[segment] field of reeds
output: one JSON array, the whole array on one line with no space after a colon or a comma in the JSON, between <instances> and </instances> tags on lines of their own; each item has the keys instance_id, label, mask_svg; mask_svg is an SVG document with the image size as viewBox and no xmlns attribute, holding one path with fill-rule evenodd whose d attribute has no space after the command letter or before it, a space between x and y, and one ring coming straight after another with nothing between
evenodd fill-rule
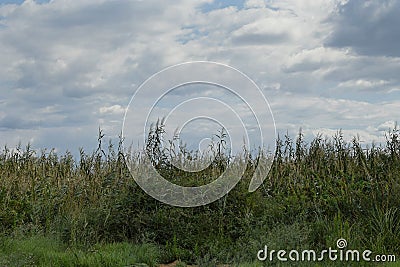
<instances>
[{"instance_id":1,"label":"field of reeds","mask_svg":"<svg viewBox=\"0 0 400 267\"><path fill-rule=\"evenodd\" d=\"M12 149L4 148L0 154L0 266L136 266L154 266L179 260L181 265L215 266L221 264L252 266L266 264L257 261L257 252L266 245L274 249L312 249L319 250L336 246L336 239L345 238L348 242L348 248L361 250L368 249L377 254L400 254L400 138L398 129L393 129L386 134L386 144L363 147L357 138L350 142L345 142L340 131L329 139L318 136L307 144L301 132L296 137L284 136L277 139L275 157L270 173L260 188L251 194L247 191L252 172L257 163L257 157L248 157L246 173L236 187L224 197L208 205L192 208L182 208L166 205L147 195L135 182L126 166L122 150L122 140L117 144L103 142L103 133L99 131L99 145L91 152L80 150L80 159L75 159L70 152L59 155L53 150L34 151L29 145ZM156 129L149 134L147 149L154 155L152 159L161 173L169 177L180 177L179 184L188 185L207 182L224 171L229 159L218 149L215 162L197 177L191 173L185 176L177 169L171 167L159 146L160 131ZM136 160L138 165L144 156L138 152ZM267 264L278 265L283 263L275 261Z\"/></svg>"}]
</instances>

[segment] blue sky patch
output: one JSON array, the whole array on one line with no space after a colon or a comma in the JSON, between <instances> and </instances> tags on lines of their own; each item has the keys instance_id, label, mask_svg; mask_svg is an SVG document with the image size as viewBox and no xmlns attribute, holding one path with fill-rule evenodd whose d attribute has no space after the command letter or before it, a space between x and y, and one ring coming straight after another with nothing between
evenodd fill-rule
<instances>
[{"instance_id":1,"label":"blue sky patch","mask_svg":"<svg viewBox=\"0 0 400 267\"><path fill-rule=\"evenodd\" d=\"M221 9L232 6L238 7L236 8L239 9L239 10L244 8L244 0L216 0L211 3L207 3L207 4L201 6L201 10L203 13L207 13L213 10Z\"/></svg>"},{"instance_id":2,"label":"blue sky patch","mask_svg":"<svg viewBox=\"0 0 400 267\"><path fill-rule=\"evenodd\" d=\"M23 3L25 1L23 0L0 0L0 5L15 4L19 5ZM35 0L36 3L41 4L50 2L50 0Z\"/></svg>"},{"instance_id":3,"label":"blue sky patch","mask_svg":"<svg viewBox=\"0 0 400 267\"><path fill-rule=\"evenodd\" d=\"M208 34L209 33L205 31L201 31L197 26L185 26L187 27L182 27L183 30L189 30L190 32L184 35L180 36L177 39L178 42L184 44L188 43L190 41L195 40L201 37L207 36Z\"/></svg>"}]
</instances>

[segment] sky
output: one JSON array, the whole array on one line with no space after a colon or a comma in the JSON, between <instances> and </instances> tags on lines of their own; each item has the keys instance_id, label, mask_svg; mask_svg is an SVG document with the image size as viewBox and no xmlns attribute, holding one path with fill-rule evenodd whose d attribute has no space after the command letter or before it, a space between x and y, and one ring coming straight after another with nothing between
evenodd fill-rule
<instances>
[{"instance_id":1,"label":"sky","mask_svg":"<svg viewBox=\"0 0 400 267\"><path fill-rule=\"evenodd\" d=\"M287 132L293 136L301 129L308 139L320 134L331 136L341 129L347 141L356 136L365 144L384 141L384 134L399 120L400 106L400 0L369 1L365 0L265 0L230 1L214 0L183 1L99 0L74 1L62 0L41 1L1 0L0 6L0 146L15 147L19 142L25 146L29 141L35 149L52 148L63 154L67 149L75 155L80 147L90 152L96 148L99 126L104 132L106 140L116 140L122 129L126 109L139 117L146 117L150 108L140 99L134 107L128 105L133 95L148 78L165 68L189 61L211 61L231 66L248 76L260 89L269 103L277 133L283 135ZM219 119L227 118L229 110L220 109L211 101L182 109L178 115L190 112L213 111L216 119L210 124L192 123L192 133L186 128L187 142L199 143L207 137L206 130L215 131ZM160 102L159 110L166 112L188 98L226 94L208 84L194 95L188 90L175 90ZM240 105L225 96L219 99L241 114ZM145 131L140 125L129 130L133 140ZM156 89L149 88L139 96L144 100L155 95ZM264 113L258 116L269 116L269 109L265 104ZM220 73L212 74L212 68L204 71L216 78Z\"/></svg>"}]
</instances>

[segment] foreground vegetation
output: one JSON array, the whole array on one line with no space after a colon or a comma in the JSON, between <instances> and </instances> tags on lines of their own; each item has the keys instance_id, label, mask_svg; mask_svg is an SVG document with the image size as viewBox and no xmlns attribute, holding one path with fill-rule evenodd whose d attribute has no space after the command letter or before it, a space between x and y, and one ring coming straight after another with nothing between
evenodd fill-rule
<instances>
[{"instance_id":1,"label":"foreground vegetation","mask_svg":"<svg viewBox=\"0 0 400 267\"><path fill-rule=\"evenodd\" d=\"M265 246L275 249L314 249L318 251L330 247L336 247L337 238L345 238L348 242L348 248L361 250L368 249L377 254L400 254L400 139L399 130L395 129L387 134L386 145L363 148L356 138L350 143L345 142L340 132L330 139L316 138L307 145L301 132L294 141L288 135L278 140L275 158L272 168L263 185L252 194L247 191L252 171L257 163L257 158L248 157L249 164L243 179L228 195L209 205L193 208L182 208L166 205L150 197L137 186L126 167L122 153L122 140L116 148L110 142L107 147L102 143L103 133L99 133L99 148L91 154L81 150L79 159L75 160L71 154L57 155L53 150L36 152L28 146L11 151L6 147L0 154L0 265L9 266L127 266L142 263L152 266L177 260L191 264L214 266L220 264L252 263L257 261L257 252ZM149 136L147 149L157 156L153 159L162 173L172 176L180 171L170 167L158 145L161 132L155 129ZM218 153L217 161L201 175L211 179L223 171L229 159ZM199 179L194 175L187 175L185 180L177 181L187 185L197 184ZM137 159L138 165L142 157L138 153Z\"/></svg>"},{"instance_id":2,"label":"foreground vegetation","mask_svg":"<svg viewBox=\"0 0 400 267\"><path fill-rule=\"evenodd\" d=\"M159 252L155 245L135 245L124 242L120 243L102 244L93 245L89 250L82 250L75 248L70 248L56 240L48 237L44 237L36 234L35 236L26 236L10 238L3 238L0 248L0 266L69 266L73 267L78 266L132 266L138 263L143 263L144 266L156 266Z\"/></svg>"}]
</instances>

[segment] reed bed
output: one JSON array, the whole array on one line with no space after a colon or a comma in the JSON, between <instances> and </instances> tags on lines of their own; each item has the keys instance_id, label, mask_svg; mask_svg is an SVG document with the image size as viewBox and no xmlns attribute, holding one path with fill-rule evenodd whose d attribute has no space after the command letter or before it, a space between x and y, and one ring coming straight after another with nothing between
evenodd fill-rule
<instances>
[{"instance_id":1,"label":"reed bed","mask_svg":"<svg viewBox=\"0 0 400 267\"><path fill-rule=\"evenodd\" d=\"M122 137L118 144L103 144L104 134L99 130L98 147L90 154L81 149L79 159L74 159L71 153L58 154L53 150L34 151L29 145L11 150L5 147L0 154L0 231L4 237L41 235L54 237L67 247L89 249L96 245L115 242L150 243L160 248L159 262L169 262L177 259L190 263L231 263L255 261L257 251L268 245L277 249L321 249L334 246L337 238L346 238L351 248L369 249L377 253L400 254L400 144L399 129L395 128L387 133L386 144L363 147L357 137L346 143L341 132L330 138L317 137L307 144L301 131L295 139L287 135L277 140L275 156L270 173L260 188L252 193L248 193L248 186L258 158L245 153L242 160L248 163L244 177L231 192L217 201L208 205L194 208L173 207L159 202L146 194L135 182L125 164ZM150 132L146 149L151 152L153 163L165 177L181 177L171 181L187 186L204 184L219 176L230 162L230 158L224 154L224 150L216 149L216 160L202 173L183 173L168 162L169 152L159 146L163 127L158 125ZM131 152L129 162L140 168L144 153ZM182 158L194 152L181 150ZM223 145L223 135L215 145Z\"/></svg>"}]
</instances>

